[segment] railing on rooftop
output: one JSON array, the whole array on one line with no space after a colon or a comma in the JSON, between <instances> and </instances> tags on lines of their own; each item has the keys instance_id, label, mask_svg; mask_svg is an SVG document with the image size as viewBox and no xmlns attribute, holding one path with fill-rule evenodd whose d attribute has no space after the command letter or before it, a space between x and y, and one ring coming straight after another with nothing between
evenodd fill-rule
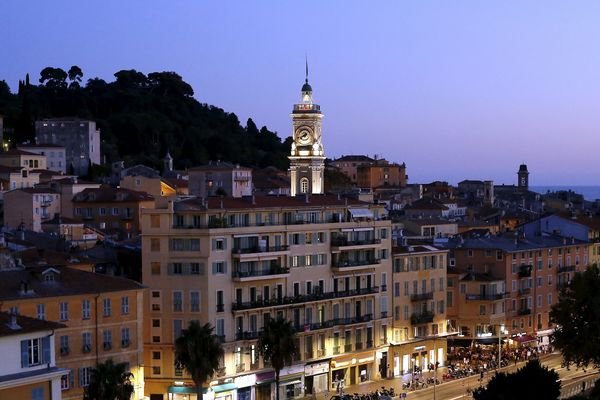
<instances>
[{"instance_id":1,"label":"railing on rooftop","mask_svg":"<svg viewBox=\"0 0 600 400\"><path fill-rule=\"evenodd\" d=\"M336 261L332 261L332 267L335 268L340 268L351 267L371 265L380 264L381 260L379 259L367 259L363 260L350 260Z\"/></svg>"}]
</instances>

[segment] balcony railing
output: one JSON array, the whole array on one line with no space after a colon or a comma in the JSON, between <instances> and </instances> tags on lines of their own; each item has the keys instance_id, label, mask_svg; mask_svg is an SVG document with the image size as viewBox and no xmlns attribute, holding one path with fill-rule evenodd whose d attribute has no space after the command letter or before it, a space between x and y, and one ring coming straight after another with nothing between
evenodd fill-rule
<instances>
[{"instance_id":1,"label":"balcony railing","mask_svg":"<svg viewBox=\"0 0 600 400\"><path fill-rule=\"evenodd\" d=\"M70 350L69 347L61 347L60 350L60 354L64 356L69 354Z\"/></svg>"},{"instance_id":2,"label":"balcony railing","mask_svg":"<svg viewBox=\"0 0 600 400\"><path fill-rule=\"evenodd\" d=\"M518 294L519 296L526 295L531 293L531 288L528 287L518 288Z\"/></svg>"},{"instance_id":3,"label":"balcony railing","mask_svg":"<svg viewBox=\"0 0 600 400\"><path fill-rule=\"evenodd\" d=\"M336 355L340 353L340 346L334 346L332 349L333 354Z\"/></svg>"},{"instance_id":4,"label":"balcony railing","mask_svg":"<svg viewBox=\"0 0 600 400\"><path fill-rule=\"evenodd\" d=\"M317 357L324 357L326 353L324 349L318 349L317 352Z\"/></svg>"},{"instance_id":5,"label":"balcony railing","mask_svg":"<svg viewBox=\"0 0 600 400\"><path fill-rule=\"evenodd\" d=\"M332 262L332 267L335 268L342 268L357 267L371 265L380 264L381 260L379 259L367 259L363 260L352 260L336 261Z\"/></svg>"},{"instance_id":6,"label":"balcony railing","mask_svg":"<svg viewBox=\"0 0 600 400\"><path fill-rule=\"evenodd\" d=\"M314 351L307 351L309 352L305 352L304 357L305 360L312 359L314 355L313 352Z\"/></svg>"},{"instance_id":7,"label":"balcony railing","mask_svg":"<svg viewBox=\"0 0 600 400\"><path fill-rule=\"evenodd\" d=\"M260 335L260 332L254 331L246 331L244 332L240 332L236 333L236 340L251 340L258 339Z\"/></svg>"},{"instance_id":8,"label":"balcony railing","mask_svg":"<svg viewBox=\"0 0 600 400\"><path fill-rule=\"evenodd\" d=\"M427 292L425 293L420 293L412 294L411 297L411 301L417 301L432 300L433 298L433 292Z\"/></svg>"},{"instance_id":9,"label":"balcony railing","mask_svg":"<svg viewBox=\"0 0 600 400\"><path fill-rule=\"evenodd\" d=\"M507 294L505 293L497 293L495 294L467 294L466 296L466 300L487 301L499 300L505 298Z\"/></svg>"},{"instance_id":10,"label":"balcony railing","mask_svg":"<svg viewBox=\"0 0 600 400\"><path fill-rule=\"evenodd\" d=\"M353 240L351 240L341 237L334 237L331 241L331 247L345 247L354 246L373 245L380 244L382 240L378 239Z\"/></svg>"},{"instance_id":11,"label":"balcony railing","mask_svg":"<svg viewBox=\"0 0 600 400\"><path fill-rule=\"evenodd\" d=\"M363 347L363 343L362 342L358 342L356 343L355 344L355 350L362 350Z\"/></svg>"},{"instance_id":12,"label":"balcony railing","mask_svg":"<svg viewBox=\"0 0 600 400\"><path fill-rule=\"evenodd\" d=\"M558 266L557 269L557 273L560 273L571 272L575 271L575 266L573 265L569 265L567 266Z\"/></svg>"},{"instance_id":13,"label":"balcony railing","mask_svg":"<svg viewBox=\"0 0 600 400\"><path fill-rule=\"evenodd\" d=\"M243 363L241 363L236 365L236 373L244 372L245 370L245 364Z\"/></svg>"},{"instance_id":14,"label":"balcony railing","mask_svg":"<svg viewBox=\"0 0 600 400\"><path fill-rule=\"evenodd\" d=\"M273 276L287 274L290 272L290 269L285 267L272 267L267 269L259 269L247 271L242 271L236 270L232 271L232 278L247 278L258 277Z\"/></svg>"},{"instance_id":15,"label":"balcony railing","mask_svg":"<svg viewBox=\"0 0 600 400\"><path fill-rule=\"evenodd\" d=\"M522 308L517 311L518 316L519 315L527 315L531 314L531 309L527 308Z\"/></svg>"},{"instance_id":16,"label":"balcony railing","mask_svg":"<svg viewBox=\"0 0 600 400\"><path fill-rule=\"evenodd\" d=\"M344 351L347 352L351 352L352 350L352 344L346 344L344 347Z\"/></svg>"},{"instance_id":17,"label":"balcony railing","mask_svg":"<svg viewBox=\"0 0 600 400\"><path fill-rule=\"evenodd\" d=\"M332 218L303 219L283 218L273 221L249 222L251 221L239 221L231 223L225 219L218 219L212 220L207 223L203 221L201 222L188 224L182 223L174 223L172 226L173 229L220 229L242 227L254 227L273 226L296 225L313 224L336 223L351 223L346 218L342 217ZM376 221L382 221L390 218L380 216L374 219Z\"/></svg>"},{"instance_id":18,"label":"balcony railing","mask_svg":"<svg viewBox=\"0 0 600 400\"><path fill-rule=\"evenodd\" d=\"M411 316L411 324L415 325L434 322L433 321L434 316L433 312L427 311L428 312L418 313L413 313Z\"/></svg>"},{"instance_id":19,"label":"balcony railing","mask_svg":"<svg viewBox=\"0 0 600 400\"><path fill-rule=\"evenodd\" d=\"M219 312L224 312L224 304L217 304L216 307L216 311Z\"/></svg>"},{"instance_id":20,"label":"balcony railing","mask_svg":"<svg viewBox=\"0 0 600 400\"><path fill-rule=\"evenodd\" d=\"M374 343L372 340L367 340L366 343L366 349L369 349L373 347Z\"/></svg>"},{"instance_id":21,"label":"balcony railing","mask_svg":"<svg viewBox=\"0 0 600 400\"><path fill-rule=\"evenodd\" d=\"M368 288L355 289L351 290L334 292L318 293L295 296L288 296L280 298L258 300L250 302L234 302L232 305L232 311L253 309L258 308L278 306L303 303L317 301L356 296L379 293L379 287L366 287Z\"/></svg>"},{"instance_id":22,"label":"balcony railing","mask_svg":"<svg viewBox=\"0 0 600 400\"><path fill-rule=\"evenodd\" d=\"M264 247L256 246L248 248L234 248L232 251L233 254L256 254L274 252L280 252L289 250L289 246L285 245L278 246L272 246Z\"/></svg>"}]
</instances>

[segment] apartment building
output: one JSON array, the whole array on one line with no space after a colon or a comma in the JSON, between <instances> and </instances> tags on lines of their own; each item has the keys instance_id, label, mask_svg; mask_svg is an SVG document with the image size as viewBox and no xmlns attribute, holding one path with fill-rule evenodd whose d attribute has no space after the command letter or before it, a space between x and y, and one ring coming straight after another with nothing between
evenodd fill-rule
<instances>
[{"instance_id":1,"label":"apartment building","mask_svg":"<svg viewBox=\"0 0 600 400\"><path fill-rule=\"evenodd\" d=\"M396 377L409 373L416 367L428 369L431 364L443 366L446 360L446 339L447 329L446 306L446 270L448 250L421 243L404 243L404 245L394 247L392 251L393 263L392 289L393 293L393 334L390 364Z\"/></svg>"},{"instance_id":2,"label":"apartment building","mask_svg":"<svg viewBox=\"0 0 600 400\"><path fill-rule=\"evenodd\" d=\"M22 144L17 146L17 149L23 151L40 155L46 157L46 163L47 169L64 174L67 172L66 165L66 161L65 148L62 146L50 144Z\"/></svg>"},{"instance_id":3,"label":"apartment building","mask_svg":"<svg viewBox=\"0 0 600 400\"><path fill-rule=\"evenodd\" d=\"M31 188L16 189L4 193L4 225L11 228L18 228L22 224L25 229L40 232L42 231L42 223L52 220L56 215L60 214L60 195L51 189L38 187Z\"/></svg>"},{"instance_id":4,"label":"apartment building","mask_svg":"<svg viewBox=\"0 0 600 400\"><path fill-rule=\"evenodd\" d=\"M358 168L362 166L368 166L374 163L376 159L363 155L346 155L332 161L331 164L337 168L350 179L352 183L357 183L357 179Z\"/></svg>"},{"instance_id":5,"label":"apartment building","mask_svg":"<svg viewBox=\"0 0 600 400\"><path fill-rule=\"evenodd\" d=\"M557 300L560 289L570 281L574 273L584 270L589 263L589 243L576 239L557 236L525 236L519 232L505 236L497 236L474 238L458 238L447 242L450 249L448 293L448 311L451 325L468 338L479 339L497 335L502 325L508 330L510 335L526 334L542 343L547 343L553 329L548 317L551 307Z\"/></svg>"},{"instance_id":6,"label":"apartment building","mask_svg":"<svg viewBox=\"0 0 600 400\"><path fill-rule=\"evenodd\" d=\"M407 183L406 166L403 162L403 164L391 163L384 159L378 159L380 160L375 160L370 164L363 164L357 167L357 186L364 188L369 188L394 187L398 188L402 187L406 187Z\"/></svg>"},{"instance_id":7,"label":"apartment building","mask_svg":"<svg viewBox=\"0 0 600 400\"><path fill-rule=\"evenodd\" d=\"M124 240L136 237L140 232L140 211L144 208L153 208L155 204L154 198L149 194L132 190L104 185L98 188L86 188L75 195L72 200L74 215L74 219L85 222L86 224L106 233L115 240Z\"/></svg>"},{"instance_id":8,"label":"apartment building","mask_svg":"<svg viewBox=\"0 0 600 400\"><path fill-rule=\"evenodd\" d=\"M174 365L173 343L190 321L211 322L223 342L225 354L219 374L209 383L216 398L269 399L274 391L274 371L258 356L257 339L265 320L278 315L290 320L297 329L300 354L292 366L281 371L281 396L295 397L326 389L335 390L338 383L347 385L387 376L388 342L392 322L389 307L391 303L391 222L385 219L384 207L328 195L298 196L299 197L195 198L170 203L165 209L143 209L141 213L143 264L143 282L150 288L145 305L148 317L145 324L146 395L153 399L179 399L190 394L192 398L194 389L185 385L190 379Z\"/></svg>"},{"instance_id":9,"label":"apartment building","mask_svg":"<svg viewBox=\"0 0 600 400\"><path fill-rule=\"evenodd\" d=\"M56 366L54 338L64 328L63 324L0 312L0 354L2 354L2 361L0 365L0 399L61 399L61 385L62 377L69 372Z\"/></svg>"},{"instance_id":10,"label":"apartment building","mask_svg":"<svg viewBox=\"0 0 600 400\"><path fill-rule=\"evenodd\" d=\"M238 165L223 161L211 161L209 164L188 169L189 179L189 192L191 195L203 197L223 194L227 196L236 197L250 196L253 192L252 177L252 169Z\"/></svg>"},{"instance_id":11,"label":"apartment building","mask_svg":"<svg viewBox=\"0 0 600 400\"><path fill-rule=\"evenodd\" d=\"M56 366L65 370L59 386L60 393L51 397L65 400L82 398L84 389L89 384L91 371L97 363L112 359L116 362L126 362L134 376L135 399L142 399L144 376L142 354L143 287L134 281L84 271L65 266L52 266L41 260L35 265L25 267L20 265L18 252L16 262L5 265L0 271L0 311L21 315L41 321L57 321L66 327L56 331L51 345L56 351Z\"/></svg>"}]
</instances>

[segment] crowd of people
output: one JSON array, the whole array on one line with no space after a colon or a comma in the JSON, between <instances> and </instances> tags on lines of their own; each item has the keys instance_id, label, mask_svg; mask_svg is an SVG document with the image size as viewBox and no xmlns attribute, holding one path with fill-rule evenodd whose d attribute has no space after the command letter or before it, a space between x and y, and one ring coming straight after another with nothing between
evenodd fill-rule
<instances>
[{"instance_id":1,"label":"crowd of people","mask_svg":"<svg viewBox=\"0 0 600 400\"><path fill-rule=\"evenodd\" d=\"M470 347L449 347L447 359L447 364L449 369L471 369L477 371L487 370L498 366L498 345L485 345L477 343ZM541 355L551 353L552 349L550 345L545 345L541 346L525 346L513 347L503 346L501 350L501 367L513 363L515 364L521 361L526 361L530 359L539 357Z\"/></svg>"}]
</instances>

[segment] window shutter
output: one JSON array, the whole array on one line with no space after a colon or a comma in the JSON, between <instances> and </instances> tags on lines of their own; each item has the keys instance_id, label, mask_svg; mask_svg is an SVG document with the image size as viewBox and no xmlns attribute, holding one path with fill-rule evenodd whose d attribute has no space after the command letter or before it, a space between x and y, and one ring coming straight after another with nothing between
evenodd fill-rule
<instances>
[{"instance_id":1,"label":"window shutter","mask_svg":"<svg viewBox=\"0 0 600 400\"><path fill-rule=\"evenodd\" d=\"M217 267L217 263L213 262L212 265L212 272L213 276L215 273L216 275L218 270Z\"/></svg>"},{"instance_id":2,"label":"window shutter","mask_svg":"<svg viewBox=\"0 0 600 400\"><path fill-rule=\"evenodd\" d=\"M80 387L83 387L84 384L83 379L83 368L78 368L79 384Z\"/></svg>"},{"instance_id":3,"label":"window shutter","mask_svg":"<svg viewBox=\"0 0 600 400\"><path fill-rule=\"evenodd\" d=\"M28 358L28 340L25 340L21 341L21 356L22 368L26 368L29 367Z\"/></svg>"},{"instance_id":4,"label":"window shutter","mask_svg":"<svg viewBox=\"0 0 600 400\"><path fill-rule=\"evenodd\" d=\"M69 386L69 388L74 388L75 384L74 379L75 381L74 372L73 370L70 370L68 374Z\"/></svg>"},{"instance_id":5,"label":"window shutter","mask_svg":"<svg viewBox=\"0 0 600 400\"><path fill-rule=\"evenodd\" d=\"M225 262L227 261L223 262L223 273L226 274L227 272L227 262Z\"/></svg>"},{"instance_id":6,"label":"window shutter","mask_svg":"<svg viewBox=\"0 0 600 400\"><path fill-rule=\"evenodd\" d=\"M182 271L183 275L190 275L191 273L191 267L190 263L183 263L182 266Z\"/></svg>"},{"instance_id":7,"label":"window shutter","mask_svg":"<svg viewBox=\"0 0 600 400\"><path fill-rule=\"evenodd\" d=\"M226 250L227 250L227 240L225 237L223 240L223 249Z\"/></svg>"},{"instance_id":8,"label":"window shutter","mask_svg":"<svg viewBox=\"0 0 600 400\"><path fill-rule=\"evenodd\" d=\"M49 364L51 361L51 353L50 338L51 337L47 336L42 338L42 363Z\"/></svg>"},{"instance_id":9,"label":"window shutter","mask_svg":"<svg viewBox=\"0 0 600 400\"><path fill-rule=\"evenodd\" d=\"M305 234L300 234L299 237L300 235L299 240L300 238L300 244L303 244L301 245L305 244L306 240L306 238Z\"/></svg>"},{"instance_id":10,"label":"window shutter","mask_svg":"<svg viewBox=\"0 0 600 400\"><path fill-rule=\"evenodd\" d=\"M212 243L211 246L212 250L215 250L216 248L216 241L217 243L216 239L212 239L211 242Z\"/></svg>"}]
</instances>

